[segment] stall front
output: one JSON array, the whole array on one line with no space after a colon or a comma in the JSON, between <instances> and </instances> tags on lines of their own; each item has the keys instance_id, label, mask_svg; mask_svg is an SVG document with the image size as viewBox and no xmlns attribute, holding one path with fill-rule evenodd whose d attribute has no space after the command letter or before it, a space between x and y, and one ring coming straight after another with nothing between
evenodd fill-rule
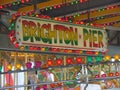
<instances>
[{"instance_id":1,"label":"stall front","mask_svg":"<svg viewBox=\"0 0 120 90\"><path fill-rule=\"evenodd\" d=\"M8 35L9 37L9 42L12 46L11 48L7 47L4 47L0 48L0 55L1 61L0 59L1 64L0 69L1 70L0 75L0 88L4 90L4 89L15 90L53 90L51 89L58 90L84 90L84 89L88 90L92 89L97 90L101 90L104 88L119 87L119 81L118 79L114 79L115 77L119 77L119 68L115 68L119 65L115 63L120 61L119 60L119 55L114 56L116 58L112 63L110 56L103 56L106 54L107 48L107 35L105 30L101 28L92 27L63 22L54 21L52 20L32 17L24 16L19 16L21 17L15 16L17 17L13 19L9 28L10 31ZM109 78L113 78L110 81ZM108 84L113 83L110 85Z\"/></svg>"}]
</instances>

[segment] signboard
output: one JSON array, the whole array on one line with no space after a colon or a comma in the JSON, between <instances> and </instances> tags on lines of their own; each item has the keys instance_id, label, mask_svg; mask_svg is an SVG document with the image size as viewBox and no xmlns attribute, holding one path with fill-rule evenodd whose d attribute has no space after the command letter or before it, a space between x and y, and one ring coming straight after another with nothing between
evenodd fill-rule
<instances>
[{"instance_id":1,"label":"signboard","mask_svg":"<svg viewBox=\"0 0 120 90\"><path fill-rule=\"evenodd\" d=\"M16 29L15 27L16 32L16 36L17 40L21 45L36 46L57 47L62 48L73 49L78 50L76 49L85 50L101 51L105 51L107 47L106 31L101 29L89 27L77 25L75 24L56 22L58 21L47 20L31 17L19 17L16 22Z\"/></svg>"}]
</instances>

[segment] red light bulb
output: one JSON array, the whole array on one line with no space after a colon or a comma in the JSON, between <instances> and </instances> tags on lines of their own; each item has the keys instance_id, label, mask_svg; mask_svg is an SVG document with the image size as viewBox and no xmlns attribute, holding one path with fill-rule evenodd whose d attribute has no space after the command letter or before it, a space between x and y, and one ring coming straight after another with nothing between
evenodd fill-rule
<instances>
[{"instance_id":1,"label":"red light bulb","mask_svg":"<svg viewBox=\"0 0 120 90\"><path fill-rule=\"evenodd\" d=\"M33 50L33 46L31 46L30 45L29 50Z\"/></svg>"},{"instance_id":2,"label":"red light bulb","mask_svg":"<svg viewBox=\"0 0 120 90\"><path fill-rule=\"evenodd\" d=\"M62 87L62 83L59 82L59 83L56 84L60 87L61 85Z\"/></svg>"},{"instance_id":3,"label":"red light bulb","mask_svg":"<svg viewBox=\"0 0 120 90\"><path fill-rule=\"evenodd\" d=\"M89 0L84 0L86 2Z\"/></svg>"},{"instance_id":4,"label":"red light bulb","mask_svg":"<svg viewBox=\"0 0 120 90\"><path fill-rule=\"evenodd\" d=\"M106 77L106 74L104 74L100 75L104 78Z\"/></svg>"},{"instance_id":5,"label":"red light bulb","mask_svg":"<svg viewBox=\"0 0 120 90\"><path fill-rule=\"evenodd\" d=\"M84 24L81 20L80 24Z\"/></svg>"},{"instance_id":6,"label":"red light bulb","mask_svg":"<svg viewBox=\"0 0 120 90\"><path fill-rule=\"evenodd\" d=\"M37 47L33 47L33 50L37 50Z\"/></svg>"},{"instance_id":7,"label":"red light bulb","mask_svg":"<svg viewBox=\"0 0 120 90\"><path fill-rule=\"evenodd\" d=\"M35 63L35 67L38 68L41 66L41 61L36 61Z\"/></svg>"},{"instance_id":8,"label":"red light bulb","mask_svg":"<svg viewBox=\"0 0 120 90\"><path fill-rule=\"evenodd\" d=\"M9 34L7 35L10 37L14 36L15 32L14 30L11 30Z\"/></svg>"},{"instance_id":9,"label":"red light bulb","mask_svg":"<svg viewBox=\"0 0 120 90\"><path fill-rule=\"evenodd\" d=\"M109 8L111 7L107 7L107 10L111 9Z\"/></svg>"},{"instance_id":10,"label":"red light bulb","mask_svg":"<svg viewBox=\"0 0 120 90\"><path fill-rule=\"evenodd\" d=\"M8 5L10 8L11 4L11 3L9 3Z\"/></svg>"},{"instance_id":11,"label":"red light bulb","mask_svg":"<svg viewBox=\"0 0 120 90\"><path fill-rule=\"evenodd\" d=\"M78 64L82 63L82 58L81 57L77 57L76 60L76 61Z\"/></svg>"},{"instance_id":12,"label":"red light bulb","mask_svg":"<svg viewBox=\"0 0 120 90\"><path fill-rule=\"evenodd\" d=\"M55 9L58 7L55 5L54 8Z\"/></svg>"},{"instance_id":13,"label":"red light bulb","mask_svg":"<svg viewBox=\"0 0 120 90\"><path fill-rule=\"evenodd\" d=\"M100 77L99 73L98 75L95 75L95 78L100 78Z\"/></svg>"},{"instance_id":14,"label":"red light bulb","mask_svg":"<svg viewBox=\"0 0 120 90\"><path fill-rule=\"evenodd\" d=\"M50 58L47 62L48 67L49 66L52 66L53 64L53 62Z\"/></svg>"},{"instance_id":15,"label":"red light bulb","mask_svg":"<svg viewBox=\"0 0 120 90\"><path fill-rule=\"evenodd\" d=\"M21 3L25 3L25 0L21 0Z\"/></svg>"},{"instance_id":16,"label":"red light bulb","mask_svg":"<svg viewBox=\"0 0 120 90\"><path fill-rule=\"evenodd\" d=\"M56 62L57 65L62 65L62 63L63 63L61 59L57 59Z\"/></svg>"},{"instance_id":17,"label":"red light bulb","mask_svg":"<svg viewBox=\"0 0 120 90\"><path fill-rule=\"evenodd\" d=\"M120 74L118 71L117 73L116 71L115 76L119 76Z\"/></svg>"},{"instance_id":18,"label":"red light bulb","mask_svg":"<svg viewBox=\"0 0 120 90\"><path fill-rule=\"evenodd\" d=\"M1 9L4 7L1 5L0 8Z\"/></svg>"},{"instance_id":19,"label":"red light bulb","mask_svg":"<svg viewBox=\"0 0 120 90\"><path fill-rule=\"evenodd\" d=\"M110 7L113 9L114 7L115 6Z\"/></svg>"},{"instance_id":20,"label":"red light bulb","mask_svg":"<svg viewBox=\"0 0 120 90\"><path fill-rule=\"evenodd\" d=\"M79 0L81 4L83 1L83 0Z\"/></svg>"},{"instance_id":21,"label":"red light bulb","mask_svg":"<svg viewBox=\"0 0 120 90\"><path fill-rule=\"evenodd\" d=\"M113 73L109 73L109 76L112 77L113 77L114 74Z\"/></svg>"},{"instance_id":22,"label":"red light bulb","mask_svg":"<svg viewBox=\"0 0 120 90\"><path fill-rule=\"evenodd\" d=\"M24 12L22 12L22 16L25 16L27 14Z\"/></svg>"},{"instance_id":23,"label":"red light bulb","mask_svg":"<svg viewBox=\"0 0 120 90\"><path fill-rule=\"evenodd\" d=\"M14 15L17 17L21 16L20 15L20 12L18 12Z\"/></svg>"},{"instance_id":24,"label":"red light bulb","mask_svg":"<svg viewBox=\"0 0 120 90\"><path fill-rule=\"evenodd\" d=\"M55 87L55 84L53 83L49 85L53 88Z\"/></svg>"},{"instance_id":25,"label":"red light bulb","mask_svg":"<svg viewBox=\"0 0 120 90\"><path fill-rule=\"evenodd\" d=\"M40 87L38 85L35 90L40 90Z\"/></svg>"},{"instance_id":26,"label":"red light bulb","mask_svg":"<svg viewBox=\"0 0 120 90\"><path fill-rule=\"evenodd\" d=\"M9 40L12 42L16 41L16 39L17 38L13 37Z\"/></svg>"},{"instance_id":27,"label":"red light bulb","mask_svg":"<svg viewBox=\"0 0 120 90\"><path fill-rule=\"evenodd\" d=\"M65 49L64 52L67 53L68 53L68 49Z\"/></svg>"},{"instance_id":28,"label":"red light bulb","mask_svg":"<svg viewBox=\"0 0 120 90\"><path fill-rule=\"evenodd\" d=\"M89 24L92 26L93 26L93 23Z\"/></svg>"},{"instance_id":29,"label":"red light bulb","mask_svg":"<svg viewBox=\"0 0 120 90\"><path fill-rule=\"evenodd\" d=\"M61 6L62 5L58 5L59 9Z\"/></svg>"},{"instance_id":30,"label":"red light bulb","mask_svg":"<svg viewBox=\"0 0 120 90\"><path fill-rule=\"evenodd\" d=\"M72 63L72 58L67 58L66 60L67 64L72 64L73 62Z\"/></svg>"},{"instance_id":31,"label":"red light bulb","mask_svg":"<svg viewBox=\"0 0 120 90\"><path fill-rule=\"evenodd\" d=\"M18 42L13 46L16 48L18 48L19 47L19 43Z\"/></svg>"},{"instance_id":32,"label":"red light bulb","mask_svg":"<svg viewBox=\"0 0 120 90\"><path fill-rule=\"evenodd\" d=\"M6 8L7 6L8 5L3 5L3 8Z\"/></svg>"},{"instance_id":33,"label":"red light bulb","mask_svg":"<svg viewBox=\"0 0 120 90\"><path fill-rule=\"evenodd\" d=\"M61 18L57 19L60 21L61 21Z\"/></svg>"},{"instance_id":34,"label":"red light bulb","mask_svg":"<svg viewBox=\"0 0 120 90\"><path fill-rule=\"evenodd\" d=\"M32 67L31 68L32 64L31 62L27 62L26 65L27 69L33 68Z\"/></svg>"},{"instance_id":35,"label":"red light bulb","mask_svg":"<svg viewBox=\"0 0 120 90\"><path fill-rule=\"evenodd\" d=\"M29 0L26 0L26 2L29 2Z\"/></svg>"}]
</instances>

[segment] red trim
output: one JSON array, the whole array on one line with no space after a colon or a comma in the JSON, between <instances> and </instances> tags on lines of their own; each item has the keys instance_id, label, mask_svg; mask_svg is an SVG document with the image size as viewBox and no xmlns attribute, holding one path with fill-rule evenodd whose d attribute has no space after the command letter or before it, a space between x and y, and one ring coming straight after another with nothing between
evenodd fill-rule
<instances>
[{"instance_id":1,"label":"red trim","mask_svg":"<svg viewBox=\"0 0 120 90\"><path fill-rule=\"evenodd\" d=\"M97 50L101 48L96 49L98 48L93 49L95 48L92 49L92 47L90 48L81 48L69 46L63 46L51 45L40 44L36 44L26 43L22 43L23 45L36 46L42 47L46 46L51 47L58 47L56 48L62 47L68 49L66 48L70 49L68 48L76 50L75 49L87 50L85 51L90 50L95 50L99 51Z\"/></svg>"}]
</instances>

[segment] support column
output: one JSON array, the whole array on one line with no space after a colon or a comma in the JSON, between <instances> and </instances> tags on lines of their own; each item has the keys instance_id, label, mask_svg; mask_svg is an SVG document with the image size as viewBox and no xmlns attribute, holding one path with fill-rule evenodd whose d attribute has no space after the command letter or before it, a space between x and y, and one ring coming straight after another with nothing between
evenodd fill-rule
<instances>
[{"instance_id":1,"label":"support column","mask_svg":"<svg viewBox=\"0 0 120 90\"><path fill-rule=\"evenodd\" d=\"M24 72L24 84L27 85L28 83L27 72ZM25 63L27 63L28 59L27 53L25 53ZM29 90L27 88L29 87L25 87L24 90Z\"/></svg>"}]
</instances>

